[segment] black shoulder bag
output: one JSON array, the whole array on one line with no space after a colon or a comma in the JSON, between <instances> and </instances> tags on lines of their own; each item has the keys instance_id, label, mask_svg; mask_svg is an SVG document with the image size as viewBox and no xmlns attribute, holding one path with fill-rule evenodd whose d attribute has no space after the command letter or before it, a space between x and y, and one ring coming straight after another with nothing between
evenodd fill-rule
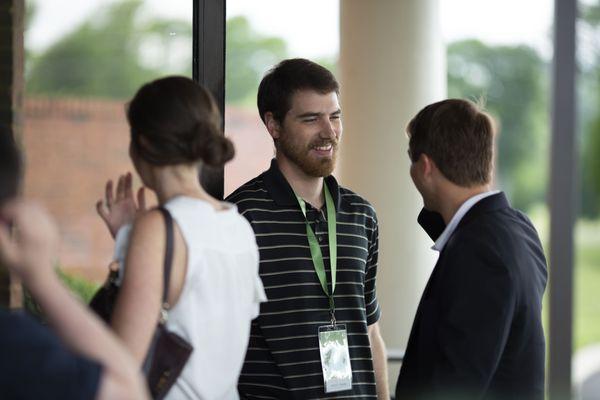
<instances>
[{"instance_id":1,"label":"black shoulder bag","mask_svg":"<svg viewBox=\"0 0 600 400\"><path fill-rule=\"evenodd\" d=\"M175 333L170 331L165 327L168 315L168 295L173 255L174 239L174 232L172 216L164 207L157 208L164 216L166 227L166 251L164 261L163 295L160 316L143 368L151 394L154 399L163 399L180 375L193 350L192 345ZM108 322L111 316L119 289L116 283L117 272L111 271L105 285L101 287L90 302L90 307L104 320Z\"/></svg>"}]
</instances>

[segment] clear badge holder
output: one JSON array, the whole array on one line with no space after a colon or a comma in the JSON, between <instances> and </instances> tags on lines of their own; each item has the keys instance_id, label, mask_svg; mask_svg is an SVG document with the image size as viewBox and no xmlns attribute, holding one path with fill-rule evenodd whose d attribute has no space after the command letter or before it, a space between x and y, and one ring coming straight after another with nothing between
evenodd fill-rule
<instances>
[{"instance_id":1,"label":"clear badge holder","mask_svg":"<svg viewBox=\"0 0 600 400\"><path fill-rule=\"evenodd\" d=\"M324 381L325 393L331 393L348 390L352 389L352 372L349 353L348 340L346 326L342 324L325 325L318 328L319 347Z\"/></svg>"}]
</instances>

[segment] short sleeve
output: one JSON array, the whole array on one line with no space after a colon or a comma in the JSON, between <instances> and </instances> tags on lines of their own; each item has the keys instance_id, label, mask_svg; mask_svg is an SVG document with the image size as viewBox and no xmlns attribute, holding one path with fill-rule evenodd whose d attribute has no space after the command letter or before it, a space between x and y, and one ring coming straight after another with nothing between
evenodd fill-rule
<instances>
[{"instance_id":1,"label":"short sleeve","mask_svg":"<svg viewBox=\"0 0 600 400\"><path fill-rule=\"evenodd\" d=\"M376 287L376 279L378 263L378 224L375 216L375 222L369 242L368 255L366 264L365 285L364 293L366 309L367 325L371 325L375 323L379 320L381 313L377 298Z\"/></svg>"},{"instance_id":2,"label":"short sleeve","mask_svg":"<svg viewBox=\"0 0 600 400\"><path fill-rule=\"evenodd\" d=\"M75 354L68 350L52 332L26 315L8 313L0 310L0 379L0 386L3 398L44 399L94 399L98 390L102 370L100 365L95 362Z\"/></svg>"}]
</instances>

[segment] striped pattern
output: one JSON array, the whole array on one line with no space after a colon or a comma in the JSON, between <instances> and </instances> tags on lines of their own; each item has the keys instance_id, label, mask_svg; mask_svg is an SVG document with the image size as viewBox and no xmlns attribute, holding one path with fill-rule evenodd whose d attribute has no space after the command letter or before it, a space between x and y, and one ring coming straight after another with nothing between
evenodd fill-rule
<instances>
[{"instance_id":1,"label":"striped pattern","mask_svg":"<svg viewBox=\"0 0 600 400\"><path fill-rule=\"evenodd\" d=\"M339 186L332 176L325 179L336 204L338 252L337 283L335 293L336 319L347 326L353 375L353 390L325 396L317 335L318 327L329 323L328 301L322 290L314 269L306 235L304 218L288 183L273 162L269 170L238 189L227 200L236 204L241 214L248 219L254 230L260 252L260 273L269 301L261 306L260 316L253 321L249 346L239 383L241 398L255 399L376 398L375 380L367 331L367 326L378 321L380 314L375 287L378 247L378 232L376 215L371 205L359 196ZM321 245L328 281L331 282L326 215L326 210L316 210L307 203L307 216Z\"/></svg>"}]
</instances>

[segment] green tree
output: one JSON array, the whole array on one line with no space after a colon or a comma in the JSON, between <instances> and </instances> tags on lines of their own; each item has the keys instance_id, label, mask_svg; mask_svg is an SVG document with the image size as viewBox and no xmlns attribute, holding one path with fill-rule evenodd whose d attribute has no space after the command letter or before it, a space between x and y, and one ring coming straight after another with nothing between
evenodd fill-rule
<instances>
[{"instance_id":1,"label":"green tree","mask_svg":"<svg viewBox=\"0 0 600 400\"><path fill-rule=\"evenodd\" d=\"M600 119L600 112L594 116L594 118L584 127L587 131L583 139L582 160L582 170L581 174L582 194L582 207L581 211L583 216L597 218L600 213Z\"/></svg>"},{"instance_id":2,"label":"green tree","mask_svg":"<svg viewBox=\"0 0 600 400\"><path fill-rule=\"evenodd\" d=\"M268 69L287 56L287 47L284 40L276 37L266 37L255 31L245 17L240 16L228 19L226 30L226 98L228 103L254 103L259 82Z\"/></svg>"},{"instance_id":3,"label":"green tree","mask_svg":"<svg viewBox=\"0 0 600 400\"><path fill-rule=\"evenodd\" d=\"M129 98L141 84L162 75L179 73L191 76L192 54L192 27L189 21L161 18L143 19L143 2L139 0L124 0L100 9L38 56L29 52L28 58L27 89L29 93L56 96L64 95L115 98ZM253 102L260 79L271 66L287 56L287 44L280 38L262 35L253 29L245 17L235 17L227 21L226 35L226 100L231 103L242 103ZM174 66L167 63L171 56L174 34L189 46L189 52L179 64ZM149 51L159 55L149 62L145 54ZM35 9L31 6L28 11L28 20L32 20Z\"/></svg>"},{"instance_id":4,"label":"green tree","mask_svg":"<svg viewBox=\"0 0 600 400\"><path fill-rule=\"evenodd\" d=\"M579 68L580 72L579 79L579 115L581 134L581 167L581 212L583 216L597 218L600 214L600 76L600 29L600 1L593 4L581 4L580 23L580 34L578 38L579 48Z\"/></svg>"},{"instance_id":5,"label":"green tree","mask_svg":"<svg viewBox=\"0 0 600 400\"><path fill-rule=\"evenodd\" d=\"M544 83L547 76L547 67L535 50L526 46L490 46L476 40L466 40L453 43L448 47L448 92L450 97L457 97L475 100L483 99L487 110L494 116L499 125L499 135L497 139L497 149L496 176L502 189L506 190L517 207L526 209L535 203L543 200L546 188L546 160L548 137L547 106L547 88Z\"/></svg>"},{"instance_id":6,"label":"green tree","mask_svg":"<svg viewBox=\"0 0 600 400\"><path fill-rule=\"evenodd\" d=\"M191 27L189 23L180 20L158 19L144 21L139 18L142 4L142 0L126 0L112 5L96 13L58 41L33 61L27 79L27 89L29 93L55 95L93 96L113 98L129 98L141 84L164 73L160 66L151 67L143 62L142 46L150 40L160 43L160 39L168 36L170 32L176 32L184 37L191 38ZM168 52L168 45L163 41L159 51ZM190 55L188 65L192 64Z\"/></svg>"}]
</instances>

